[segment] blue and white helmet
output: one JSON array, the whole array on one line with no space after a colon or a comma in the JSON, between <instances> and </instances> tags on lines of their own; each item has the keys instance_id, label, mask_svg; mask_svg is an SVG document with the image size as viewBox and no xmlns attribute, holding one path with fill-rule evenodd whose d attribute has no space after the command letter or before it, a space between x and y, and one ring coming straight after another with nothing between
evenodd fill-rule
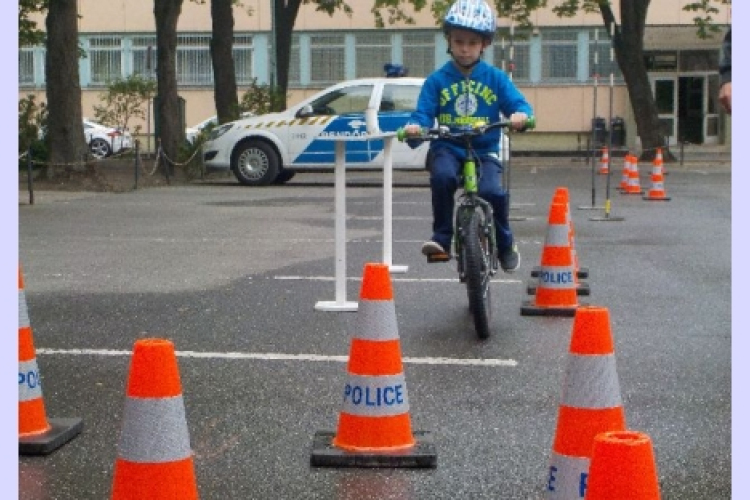
<instances>
[{"instance_id":1,"label":"blue and white helmet","mask_svg":"<svg viewBox=\"0 0 750 500\"><path fill-rule=\"evenodd\" d=\"M496 30L496 22L495 17L490 7L485 0L456 0L445 15L443 25L443 29L446 34L453 28L465 29L479 34L484 37L491 39L494 35Z\"/></svg>"}]
</instances>

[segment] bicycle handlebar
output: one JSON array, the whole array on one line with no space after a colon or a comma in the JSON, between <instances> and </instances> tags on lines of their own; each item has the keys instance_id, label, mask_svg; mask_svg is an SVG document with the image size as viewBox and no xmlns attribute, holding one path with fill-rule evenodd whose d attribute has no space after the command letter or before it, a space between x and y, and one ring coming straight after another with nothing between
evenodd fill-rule
<instances>
[{"instance_id":1,"label":"bicycle handlebar","mask_svg":"<svg viewBox=\"0 0 750 500\"><path fill-rule=\"evenodd\" d=\"M437 128L423 128L421 135L415 136L408 136L404 128L400 128L396 131L397 139L401 142L409 139L426 140L443 138L450 139L466 139L479 136L490 130L497 128L506 128L512 125L511 119L504 119L487 125L483 122L478 122L469 128L457 131L452 131L446 126L440 126ZM524 124L524 129L534 129L536 124L536 118L533 116L527 118Z\"/></svg>"}]
</instances>

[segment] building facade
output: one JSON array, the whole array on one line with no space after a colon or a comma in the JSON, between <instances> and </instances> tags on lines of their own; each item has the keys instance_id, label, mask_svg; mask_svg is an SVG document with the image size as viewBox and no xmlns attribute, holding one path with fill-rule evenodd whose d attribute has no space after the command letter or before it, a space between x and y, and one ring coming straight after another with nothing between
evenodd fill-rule
<instances>
[{"instance_id":1,"label":"building facade","mask_svg":"<svg viewBox=\"0 0 750 500\"><path fill-rule=\"evenodd\" d=\"M486 60L506 70L534 107L538 123L537 133L517 137L522 148L545 150L585 149L595 116L609 122L610 117L623 124L625 146L638 149L639 143L624 80L612 58L608 36L599 15L581 13L571 18L559 18L547 9L533 15L534 30L525 32L513 28L507 20L499 19L500 30L494 44L483 54ZM409 76L425 76L448 60L446 42L429 10L413 14L417 24L376 29L370 8L354 4L352 17L340 12L331 17L303 4L295 25L290 62L288 103L296 102L336 82L349 79L382 75L385 62L403 63L409 70ZM696 144L724 144L729 147L728 121L717 101L719 79L717 71L722 35L731 20L731 7L722 5L714 20L723 31L708 40L699 39L692 14L682 9L690 0L660 0L649 7L644 45L649 77L669 143L674 144L681 140ZM80 44L88 55L79 62L84 116L91 116L108 81L135 73L154 77L156 36L152 0L106 0L106 15L102 15L102 1L78 0ZM185 99L187 126L215 114L210 53L211 24L210 5L185 1L178 23L177 71L180 96ZM276 80L272 46L273 24L269 0L246 0L234 11L234 57L239 92L252 81L271 84ZM19 47L19 95L35 94L44 102L44 47ZM140 126L143 132L153 129L151 118ZM619 13L619 1L612 1L614 13Z\"/></svg>"}]
</instances>

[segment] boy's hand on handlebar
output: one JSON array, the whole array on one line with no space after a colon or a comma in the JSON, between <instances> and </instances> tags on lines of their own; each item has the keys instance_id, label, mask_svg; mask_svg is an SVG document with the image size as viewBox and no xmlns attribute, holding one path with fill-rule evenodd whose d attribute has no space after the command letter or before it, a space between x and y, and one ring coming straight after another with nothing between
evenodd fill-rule
<instances>
[{"instance_id":1,"label":"boy's hand on handlebar","mask_svg":"<svg viewBox=\"0 0 750 500\"><path fill-rule=\"evenodd\" d=\"M510 119L512 125L512 129L516 131L520 131L525 130L527 123L528 117L526 113L520 112L516 112L511 115L509 119Z\"/></svg>"},{"instance_id":2,"label":"boy's hand on handlebar","mask_svg":"<svg viewBox=\"0 0 750 500\"><path fill-rule=\"evenodd\" d=\"M422 135L422 128L417 124L408 124L403 127L404 134L407 138L412 137L418 137Z\"/></svg>"}]
</instances>

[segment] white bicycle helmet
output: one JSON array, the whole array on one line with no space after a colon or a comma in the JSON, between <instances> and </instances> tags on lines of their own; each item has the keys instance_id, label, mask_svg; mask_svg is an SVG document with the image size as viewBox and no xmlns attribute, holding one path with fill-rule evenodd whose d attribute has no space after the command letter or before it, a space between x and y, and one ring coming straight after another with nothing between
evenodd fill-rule
<instances>
[{"instance_id":1,"label":"white bicycle helmet","mask_svg":"<svg viewBox=\"0 0 750 500\"><path fill-rule=\"evenodd\" d=\"M496 30L496 22L495 17L490 7L485 0L456 0L445 15L443 25L443 29L446 34L453 28L465 29L477 33L486 38L492 39Z\"/></svg>"}]
</instances>

